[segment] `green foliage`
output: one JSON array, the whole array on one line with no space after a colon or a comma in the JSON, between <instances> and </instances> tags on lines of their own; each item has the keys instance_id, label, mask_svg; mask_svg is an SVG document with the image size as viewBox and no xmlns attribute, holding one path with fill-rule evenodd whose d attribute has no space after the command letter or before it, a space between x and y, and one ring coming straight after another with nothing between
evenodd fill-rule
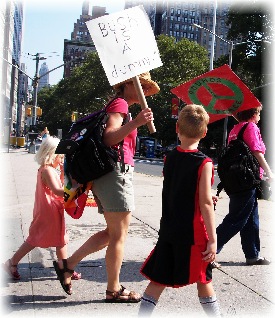
<instances>
[{"instance_id":1,"label":"green foliage","mask_svg":"<svg viewBox=\"0 0 275 318\"><path fill-rule=\"evenodd\" d=\"M232 69L253 92L259 100L262 100L262 90L258 88L268 83L272 82L271 74L268 75L268 64L271 58L271 49L270 45L274 38L274 25L273 25L271 5L259 0L251 0L245 2L236 4L231 6L227 18L227 25L230 25L227 39L232 41L235 43L233 51ZM219 59L215 65L218 66L228 62L228 56Z\"/></svg>"}]
</instances>

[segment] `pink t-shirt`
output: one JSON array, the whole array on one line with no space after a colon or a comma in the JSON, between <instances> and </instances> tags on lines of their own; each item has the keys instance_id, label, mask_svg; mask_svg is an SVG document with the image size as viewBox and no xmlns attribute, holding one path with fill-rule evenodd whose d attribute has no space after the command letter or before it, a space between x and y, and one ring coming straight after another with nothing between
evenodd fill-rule
<instances>
[{"instance_id":1,"label":"pink t-shirt","mask_svg":"<svg viewBox=\"0 0 275 318\"><path fill-rule=\"evenodd\" d=\"M130 164L128 165L134 166L134 160L133 158L135 153L136 141L137 133L137 129L134 129L129 135L124 138L123 148L124 152L124 160L125 164ZM124 114L125 119L128 113L128 103L122 98L117 98L110 104L107 110L108 113L120 113Z\"/></svg>"},{"instance_id":2,"label":"pink t-shirt","mask_svg":"<svg viewBox=\"0 0 275 318\"><path fill-rule=\"evenodd\" d=\"M244 141L248 146L252 152L257 151L261 152L261 153L265 154L266 148L266 147L262 139L259 127L254 123L250 122L246 128L243 135L243 139ZM237 124L236 124L230 132L228 138L228 143L232 140L238 139L237 138L237 136L239 132L246 122L241 122ZM260 170L260 176L262 177L264 171L261 167Z\"/></svg>"}]
</instances>

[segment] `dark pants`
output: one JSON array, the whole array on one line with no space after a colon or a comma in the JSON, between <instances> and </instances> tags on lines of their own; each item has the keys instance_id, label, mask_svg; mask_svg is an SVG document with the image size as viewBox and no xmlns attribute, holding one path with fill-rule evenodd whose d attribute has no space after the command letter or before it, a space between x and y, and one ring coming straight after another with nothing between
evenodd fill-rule
<instances>
[{"instance_id":1,"label":"dark pants","mask_svg":"<svg viewBox=\"0 0 275 318\"><path fill-rule=\"evenodd\" d=\"M258 204L256 194L256 190L252 189L238 194L230 195L229 212L225 217L220 225L216 228L217 238L217 253L219 253L225 244L233 237L240 231L242 249L245 255L246 259L253 259L259 256L260 249L259 226Z\"/></svg>"}]
</instances>

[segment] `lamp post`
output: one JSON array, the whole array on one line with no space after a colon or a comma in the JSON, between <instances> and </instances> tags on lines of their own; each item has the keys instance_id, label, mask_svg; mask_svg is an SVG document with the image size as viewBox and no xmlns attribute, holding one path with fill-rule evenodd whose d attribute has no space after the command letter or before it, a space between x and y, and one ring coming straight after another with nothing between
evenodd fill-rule
<instances>
[{"instance_id":1,"label":"lamp post","mask_svg":"<svg viewBox=\"0 0 275 318\"><path fill-rule=\"evenodd\" d=\"M32 125L35 126L36 124L36 114L37 104L38 86L39 79L40 77L38 75L38 70L39 62L40 60L44 60L47 58L43 57L40 57L40 54L42 53L36 53L36 54L32 56L36 56L34 57L36 58L32 59L36 61L36 67L35 76L34 76L32 85L34 90L33 101L32 121ZM41 77L45 75L43 73L43 75Z\"/></svg>"},{"instance_id":2,"label":"lamp post","mask_svg":"<svg viewBox=\"0 0 275 318\"><path fill-rule=\"evenodd\" d=\"M232 65L233 52L233 49L234 45L233 41L229 41L224 39L216 34L210 30L197 24L192 24L196 27L204 30L210 33L221 40L229 44L230 45L229 56L229 65L230 69ZM226 145L227 135L228 117L227 115L224 120L223 137L223 147L227 146ZM210 61L213 63L214 53L214 51L212 48L211 52ZM212 70L213 68L213 64L212 65L212 69L211 68L211 62L210 63L210 70ZM239 44L241 44L240 42ZM213 39L212 40L213 42Z\"/></svg>"}]
</instances>

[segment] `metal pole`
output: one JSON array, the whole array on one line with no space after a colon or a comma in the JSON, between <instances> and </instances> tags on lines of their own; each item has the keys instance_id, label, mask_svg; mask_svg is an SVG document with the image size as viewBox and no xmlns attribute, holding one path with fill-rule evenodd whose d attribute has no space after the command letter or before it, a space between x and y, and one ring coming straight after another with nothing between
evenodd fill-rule
<instances>
[{"instance_id":1,"label":"metal pole","mask_svg":"<svg viewBox=\"0 0 275 318\"><path fill-rule=\"evenodd\" d=\"M40 57L40 55L38 52L36 55L35 61L36 59L36 70L35 75L33 81L33 87L34 91L33 102L32 121L32 125L35 126L36 124L36 117L37 103L38 85L38 69Z\"/></svg>"},{"instance_id":2,"label":"metal pole","mask_svg":"<svg viewBox=\"0 0 275 318\"><path fill-rule=\"evenodd\" d=\"M216 12L217 4L217 0L214 1L213 19L213 31L211 32L213 36L212 37L211 45L210 62L210 71L213 70L214 53L215 49L215 36L216 20Z\"/></svg>"},{"instance_id":3,"label":"metal pole","mask_svg":"<svg viewBox=\"0 0 275 318\"><path fill-rule=\"evenodd\" d=\"M223 135L223 148L226 147L227 137L228 121L228 116L226 116L224 120ZM232 65L233 52L233 48L234 44L232 40L230 44L229 61L229 65L230 69Z\"/></svg>"}]
</instances>

